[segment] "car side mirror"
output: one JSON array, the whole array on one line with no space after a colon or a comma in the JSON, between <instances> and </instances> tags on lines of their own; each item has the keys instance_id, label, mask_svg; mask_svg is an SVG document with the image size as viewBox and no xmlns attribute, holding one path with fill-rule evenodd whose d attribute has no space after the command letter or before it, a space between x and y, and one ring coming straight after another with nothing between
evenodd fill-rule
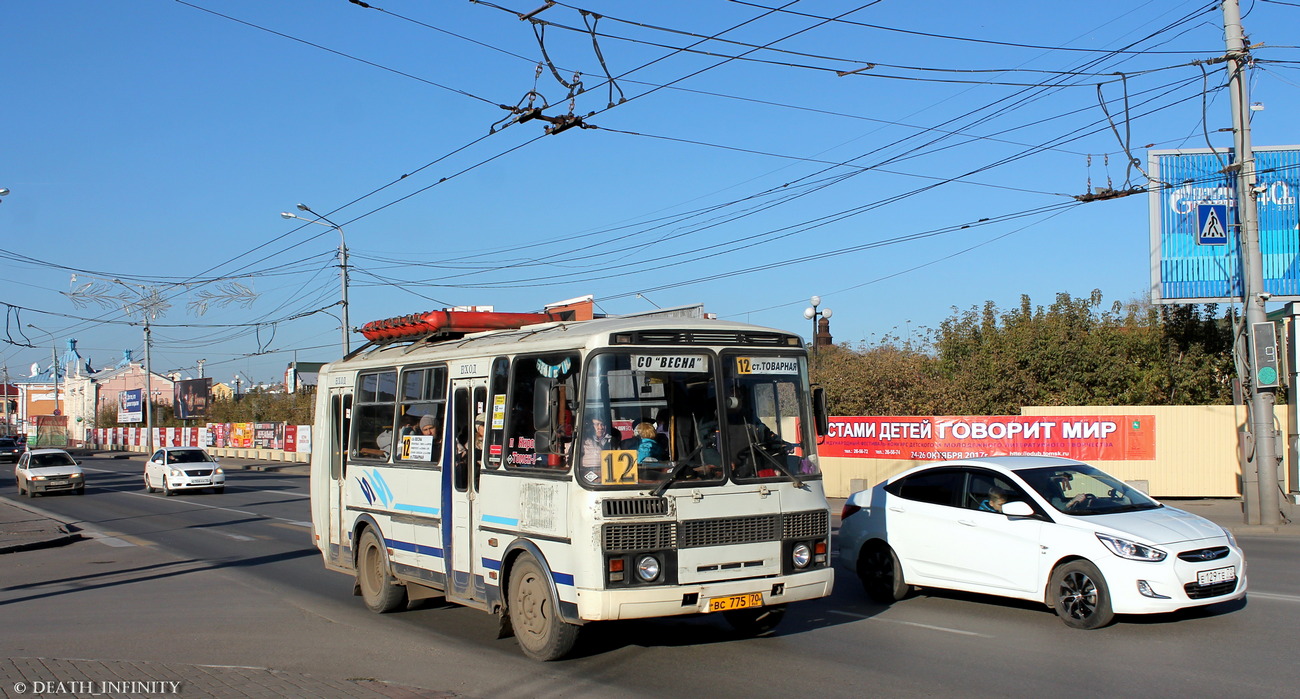
<instances>
[{"instance_id":1,"label":"car side mirror","mask_svg":"<svg viewBox=\"0 0 1300 699\"><path fill-rule=\"evenodd\" d=\"M1034 511L1031 505L1023 501L1012 501L1004 504L1001 509L1001 513L1008 516L1025 517L1030 517L1034 515Z\"/></svg>"}]
</instances>

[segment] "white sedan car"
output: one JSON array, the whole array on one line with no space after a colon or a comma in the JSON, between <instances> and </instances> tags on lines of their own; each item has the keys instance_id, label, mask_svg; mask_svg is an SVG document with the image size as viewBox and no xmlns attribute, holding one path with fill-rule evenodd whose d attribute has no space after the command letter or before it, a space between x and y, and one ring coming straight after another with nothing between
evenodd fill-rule
<instances>
[{"instance_id":1,"label":"white sedan car","mask_svg":"<svg viewBox=\"0 0 1300 699\"><path fill-rule=\"evenodd\" d=\"M1108 625L1116 614L1158 613L1240 599L1247 591L1245 559L1232 534L1209 520L1162 504L1096 468L1077 461L1048 457L996 457L927 464L904 471L869 490L854 493L845 503L839 538L840 561L858 574L871 598L885 604L904 598L913 585L1003 596L1047 603L1070 627L1090 629Z\"/></svg>"},{"instance_id":2,"label":"white sedan car","mask_svg":"<svg viewBox=\"0 0 1300 699\"><path fill-rule=\"evenodd\" d=\"M60 491L70 491L79 495L84 494L85 488L84 475L76 460L66 452L60 449L47 448L27 451L20 456L15 468L15 480L19 495L26 493L28 497Z\"/></svg>"},{"instance_id":3,"label":"white sedan car","mask_svg":"<svg viewBox=\"0 0 1300 699\"><path fill-rule=\"evenodd\" d=\"M146 491L152 493L159 489L169 496L179 491L211 488L216 493L224 493L225 481L225 474L214 458L200 447L165 447L156 451L145 465L144 474L144 483Z\"/></svg>"}]
</instances>

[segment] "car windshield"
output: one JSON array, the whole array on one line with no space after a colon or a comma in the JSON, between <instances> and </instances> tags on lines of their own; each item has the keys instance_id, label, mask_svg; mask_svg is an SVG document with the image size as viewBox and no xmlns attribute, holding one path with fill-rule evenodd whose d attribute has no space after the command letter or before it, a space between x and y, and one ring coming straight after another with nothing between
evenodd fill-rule
<instances>
[{"instance_id":1,"label":"car windshield","mask_svg":"<svg viewBox=\"0 0 1300 699\"><path fill-rule=\"evenodd\" d=\"M1016 473L1057 510L1070 515L1094 515L1154 509L1164 507L1137 489L1094 467L1083 464L1067 464L1062 466L1021 470Z\"/></svg>"},{"instance_id":2,"label":"car windshield","mask_svg":"<svg viewBox=\"0 0 1300 699\"><path fill-rule=\"evenodd\" d=\"M210 459L206 452L199 450L184 450L169 452L167 463L191 463L208 462Z\"/></svg>"},{"instance_id":3,"label":"car windshield","mask_svg":"<svg viewBox=\"0 0 1300 699\"><path fill-rule=\"evenodd\" d=\"M68 454L60 452L61 453L53 453L33 454L30 459L29 468L43 468L75 465L75 462Z\"/></svg>"}]
</instances>

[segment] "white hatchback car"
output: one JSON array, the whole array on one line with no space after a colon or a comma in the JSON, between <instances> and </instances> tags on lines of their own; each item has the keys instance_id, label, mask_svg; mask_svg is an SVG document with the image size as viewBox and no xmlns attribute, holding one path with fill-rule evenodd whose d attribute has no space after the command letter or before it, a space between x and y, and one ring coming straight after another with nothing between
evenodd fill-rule
<instances>
[{"instance_id":1,"label":"white hatchback car","mask_svg":"<svg viewBox=\"0 0 1300 699\"><path fill-rule=\"evenodd\" d=\"M70 491L80 495L84 494L85 488L84 475L76 460L66 452L60 449L46 448L26 451L19 457L14 474L19 495L26 493L29 497L61 491Z\"/></svg>"},{"instance_id":2,"label":"white hatchback car","mask_svg":"<svg viewBox=\"0 0 1300 699\"><path fill-rule=\"evenodd\" d=\"M1160 503L1098 469L1077 461L1050 457L993 457L919 465L868 490L855 493L845 503L838 540L841 562L859 575L870 597L883 604L904 598L913 585L958 590L1044 602L1070 627L1092 629L1110 624L1115 614L1158 613L1240 599L1247 593L1245 558L1231 533L1207 519Z\"/></svg>"},{"instance_id":3,"label":"white hatchback car","mask_svg":"<svg viewBox=\"0 0 1300 699\"><path fill-rule=\"evenodd\" d=\"M200 447L165 447L156 451L145 465L144 474L144 483L146 491L151 493L161 489L168 496L182 490L191 490L211 488L215 493L224 493L225 481L225 474L215 459Z\"/></svg>"}]
</instances>

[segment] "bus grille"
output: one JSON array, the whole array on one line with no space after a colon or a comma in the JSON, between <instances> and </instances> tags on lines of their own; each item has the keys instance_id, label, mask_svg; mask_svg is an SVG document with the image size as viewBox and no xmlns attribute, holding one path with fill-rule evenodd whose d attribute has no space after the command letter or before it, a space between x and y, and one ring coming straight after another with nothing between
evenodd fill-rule
<instances>
[{"instance_id":1,"label":"bus grille","mask_svg":"<svg viewBox=\"0 0 1300 699\"><path fill-rule=\"evenodd\" d=\"M607 499L602 502L602 512L605 517L620 517L658 515L666 515L668 510L666 498L631 498L627 499Z\"/></svg>"},{"instance_id":2,"label":"bus grille","mask_svg":"<svg viewBox=\"0 0 1300 699\"><path fill-rule=\"evenodd\" d=\"M783 539L804 539L825 537L829 529L828 521L829 513L823 510L789 513L784 516L782 536Z\"/></svg>"},{"instance_id":3,"label":"bus grille","mask_svg":"<svg viewBox=\"0 0 1300 699\"><path fill-rule=\"evenodd\" d=\"M773 514L753 517L688 520L681 522L682 548L738 544L777 540L780 530L779 515Z\"/></svg>"},{"instance_id":4,"label":"bus grille","mask_svg":"<svg viewBox=\"0 0 1300 699\"><path fill-rule=\"evenodd\" d=\"M619 552L675 549L677 544L676 527L674 522L649 522L645 523L616 523L603 525L603 549L607 552Z\"/></svg>"}]
</instances>

